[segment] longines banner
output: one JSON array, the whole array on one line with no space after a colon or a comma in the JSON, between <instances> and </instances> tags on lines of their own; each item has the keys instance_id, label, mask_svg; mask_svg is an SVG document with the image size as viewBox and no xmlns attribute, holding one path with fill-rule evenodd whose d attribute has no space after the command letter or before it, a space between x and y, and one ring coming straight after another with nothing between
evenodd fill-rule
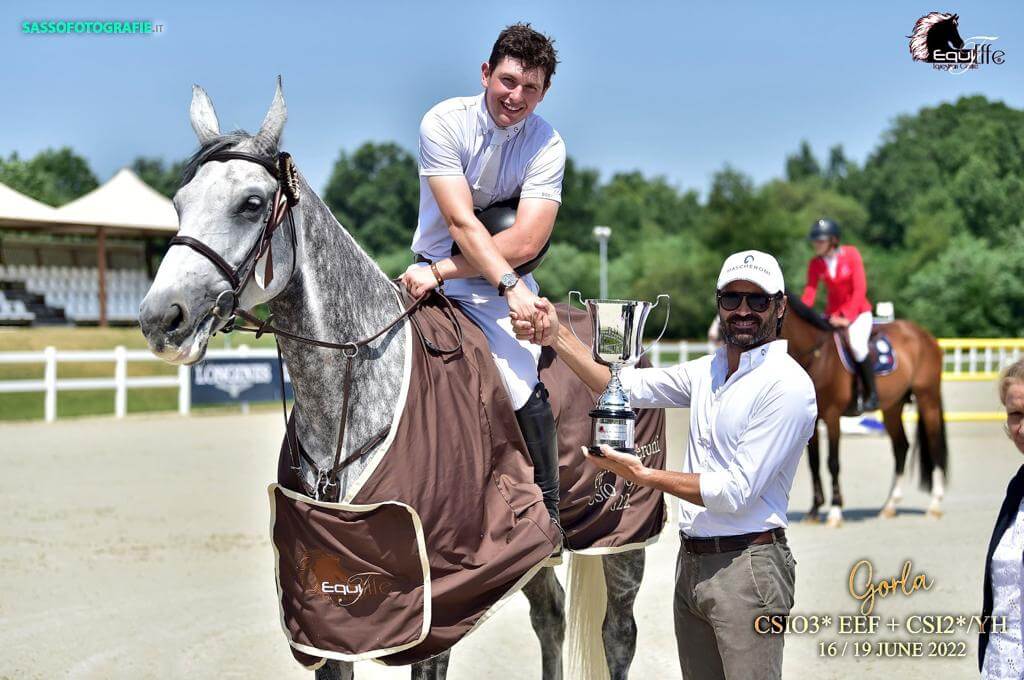
<instances>
[{"instance_id":1,"label":"longines banner","mask_svg":"<svg viewBox=\"0 0 1024 680\"><path fill-rule=\"evenodd\" d=\"M280 398L280 376L275 359L251 358L231 358L229 359L207 359L195 365L191 372L191 384L192 402L196 404L205 404L235 402L252 402L276 400ZM285 368L285 382L286 398L291 399L293 397L290 376Z\"/></svg>"}]
</instances>

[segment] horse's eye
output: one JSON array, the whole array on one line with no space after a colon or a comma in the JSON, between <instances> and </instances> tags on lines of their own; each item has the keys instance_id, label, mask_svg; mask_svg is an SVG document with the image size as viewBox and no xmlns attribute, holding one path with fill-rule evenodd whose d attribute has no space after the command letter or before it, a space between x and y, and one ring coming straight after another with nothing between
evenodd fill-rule
<instances>
[{"instance_id":1,"label":"horse's eye","mask_svg":"<svg viewBox=\"0 0 1024 680\"><path fill-rule=\"evenodd\" d=\"M253 212L259 210L262 206L262 201L260 197L254 195L248 197L243 203L240 208L240 212Z\"/></svg>"}]
</instances>

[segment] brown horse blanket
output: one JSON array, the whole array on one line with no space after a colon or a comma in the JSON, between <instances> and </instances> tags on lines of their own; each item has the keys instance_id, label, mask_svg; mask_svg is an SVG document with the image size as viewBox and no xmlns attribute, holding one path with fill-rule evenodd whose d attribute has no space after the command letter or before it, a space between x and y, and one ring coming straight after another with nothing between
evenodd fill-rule
<instances>
[{"instance_id":1,"label":"brown horse blanket","mask_svg":"<svg viewBox=\"0 0 1024 680\"><path fill-rule=\"evenodd\" d=\"M430 351L418 335L447 348L457 343L452 320L435 297L414 312L416 324L405 324L410 353L401 413L384 442L372 454L361 479L339 504L311 499L290 469L287 445L282 445L277 484L270 485L271 525L282 626L297 660L313 669L328 659L353 661L373 658L390 665L403 665L426 659L450 648L521 587L542 567L558 540L533 479L532 466L510 402L481 331L456 308L455 318L465 333L461 352L441 356ZM541 358L540 377L548 388L558 427L561 483L561 513L569 550L594 553L636 549L657 538L666 519L662 493L632 486L586 462L579 448L590 439L589 412L597 397L547 348ZM665 467L664 412L640 409L636 429L637 450L649 466ZM572 313L578 333L590 333L585 311ZM564 322L568 310L558 310Z\"/></svg>"}]
</instances>

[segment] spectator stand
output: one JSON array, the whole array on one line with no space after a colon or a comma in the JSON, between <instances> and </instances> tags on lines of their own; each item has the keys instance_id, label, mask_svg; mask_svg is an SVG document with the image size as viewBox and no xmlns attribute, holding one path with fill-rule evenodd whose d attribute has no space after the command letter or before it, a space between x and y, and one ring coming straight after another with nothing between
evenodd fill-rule
<instances>
[{"instance_id":1,"label":"spectator stand","mask_svg":"<svg viewBox=\"0 0 1024 680\"><path fill-rule=\"evenodd\" d=\"M154 259L165 250L167 241L178 229L177 215L170 200L141 181L130 169L123 168L99 188L55 209L0 184L0 324L66 323L107 325L136 323L139 305L152 279Z\"/></svg>"}]
</instances>

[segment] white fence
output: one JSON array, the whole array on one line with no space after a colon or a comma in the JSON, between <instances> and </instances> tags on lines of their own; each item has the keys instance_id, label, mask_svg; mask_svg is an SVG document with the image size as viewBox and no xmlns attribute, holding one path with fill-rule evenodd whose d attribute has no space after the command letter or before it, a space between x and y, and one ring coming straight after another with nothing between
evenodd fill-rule
<instances>
[{"instance_id":1,"label":"white fence","mask_svg":"<svg viewBox=\"0 0 1024 680\"><path fill-rule=\"evenodd\" d=\"M0 393L44 393L44 418L48 423L57 419L57 395L59 391L92 390L114 390L114 416L121 419L127 412L128 390L134 388L176 388L178 392L178 413L188 415L191 407L190 366L178 366L177 375L128 377L128 362L162 362L148 350L129 350L121 345L110 351L59 351L53 347L48 347L41 352L0 352L0 364L42 364L42 379L0 381ZM113 376L109 378L58 378L58 365L62 363L100 363L113 362ZM244 345L233 349L210 349L205 356L213 358L277 358L276 350L266 348L254 349Z\"/></svg>"},{"instance_id":2,"label":"white fence","mask_svg":"<svg viewBox=\"0 0 1024 680\"><path fill-rule=\"evenodd\" d=\"M127 414L128 390L135 388L174 388L178 390L178 412L186 416L191 410L190 367L178 366L177 375L128 377L128 362L158 362L162 361L146 350L129 350L120 346L108 351L60 351L50 346L41 352L0 352L0 364L39 364L42 368L42 379L0 381L0 393L44 393L44 418L48 423L57 419L57 395L59 391L88 390L114 390L114 417L121 418ZM942 339L938 342L945 352L944 380L993 380L1001 368L1024 353L1024 340L1018 339ZM650 348L649 355L653 365L658 366L676 363L711 352L715 348L709 342L685 341L663 341ZM113 377L87 378L58 378L58 366L62 363L94 363L109 362L113 364ZM207 356L213 358L277 358L275 350L268 348L251 348L243 345L236 349L209 349Z\"/></svg>"}]
</instances>

